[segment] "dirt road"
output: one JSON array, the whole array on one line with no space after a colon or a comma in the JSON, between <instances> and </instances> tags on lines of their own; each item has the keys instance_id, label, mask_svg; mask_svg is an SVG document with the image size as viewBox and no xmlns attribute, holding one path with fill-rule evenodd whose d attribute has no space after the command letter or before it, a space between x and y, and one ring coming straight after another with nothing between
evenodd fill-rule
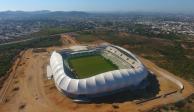
<instances>
[{"instance_id":1,"label":"dirt road","mask_svg":"<svg viewBox=\"0 0 194 112\"><path fill-rule=\"evenodd\" d=\"M37 58L41 58L39 59L36 58L36 55L32 55L31 52L32 54L31 50L29 50L25 52L20 61L19 66L17 69L12 71L13 75L14 73L15 75L7 91L5 98L5 104L2 108L1 106L1 112L13 112L20 111L23 109L30 109L27 111L42 111L47 110L48 106L47 100L45 98L44 87L43 76L44 78L43 64L39 64L41 63L45 63L47 60L42 57L43 56ZM35 106L37 108L32 108ZM5 87L7 86L6 84Z\"/></svg>"},{"instance_id":2,"label":"dirt road","mask_svg":"<svg viewBox=\"0 0 194 112\"><path fill-rule=\"evenodd\" d=\"M63 95L57 91L53 82L54 81L47 80L46 75L46 65L48 62L49 57L48 53L33 53L32 50L27 50L21 58L19 65L16 70L15 70L11 72L16 74L15 75L12 82L7 90L5 98L6 100L0 104L0 112L64 112L64 110L68 111L75 111L79 108L79 111L91 111L91 109L95 109L101 106L97 104L90 104L90 106L82 104L78 104L74 103L68 98ZM112 108L110 104L109 106L103 106L104 109ZM8 85L5 82L4 88L7 88Z\"/></svg>"},{"instance_id":3,"label":"dirt road","mask_svg":"<svg viewBox=\"0 0 194 112\"><path fill-rule=\"evenodd\" d=\"M19 59L17 65L13 65L13 69L9 77L1 90L4 92L0 92L0 96L3 96L4 101L0 103L0 112L78 112L76 111L83 112L89 112L93 111L98 112L123 112L127 111L135 112L139 112L148 110L154 107L160 106L165 104L172 103L178 100L180 100L190 95L193 91L193 87L186 81L177 77L170 73L165 70L158 67L150 61L143 59L141 59L144 64L151 70L156 73L158 79L160 84L160 92L157 94L162 94L168 90L171 90L172 84L168 81L162 78L160 72L167 74L179 79L183 83L185 88L182 93L174 94L166 97L153 100L144 103L140 105L136 104L131 101L126 101L121 103L113 104L109 103L93 104L79 104L72 102L72 100L63 95L57 90L53 81L51 80L47 80L46 75L46 66L49 62L50 53L49 52L54 50L58 50L61 48L48 48L47 50L48 52L42 52L36 53L31 49L25 51L23 55ZM74 44L77 44L76 41L72 41L70 37L69 41ZM117 107L113 106L117 104Z\"/></svg>"},{"instance_id":4,"label":"dirt road","mask_svg":"<svg viewBox=\"0 0 194 112\"><path fill-rule=\"evenodd\" d=\"M162 105L176 102L184 99L189 96L193 93L194 93L194 89L192 85L187 81L179 77L178 77L171 73L159 67L150 61L146 59L142 58L140 58L140 59L148 69L152 71L159 77L163 76L160 73L166 74L172 77L173 77L181 82L184 86L184 90L180 94L179 92L171 95L164 98L161 98L147 102L141 105L145 108L142 108L142 110L145 110L150 109L150 106L157 107ZM167 87L165 86L163 86L164 85L166 85L164 84L162 83L160 83L160 86ZM161 88L163 88L161 87L159 87ZM163 84L163 85L161 85L162 84Z\"/></svg>"}]
</instances>

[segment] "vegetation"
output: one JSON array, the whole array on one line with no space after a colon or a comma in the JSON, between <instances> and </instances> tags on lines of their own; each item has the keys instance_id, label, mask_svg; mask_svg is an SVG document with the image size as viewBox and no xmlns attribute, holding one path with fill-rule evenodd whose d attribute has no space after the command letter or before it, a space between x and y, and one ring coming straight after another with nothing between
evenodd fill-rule
<instances>
[{"instance_id":1,"label":"vegetation","mask_svg":"<svg viewBox=\"0 0 194 112\"><path fill-rule=\"evenodd\" d=\"M11 64L14 58L20 51L30 48L40 48L52 46L59 46L61 45L60 38L61 37L57 37L56 36L52 37L36 38L35 39L28 41L14 44L6 45L1 45L0 48L0 77L6 74L6 73L9 69L11 66Z\"/></svg>"},{"instance_id":2,"label":"vegetation","mask_svg":"<svg viewBox=\"0 0 194 112\"><path fill-rule=\"evenodd\" d=\"M51 27L45 26L43 29L38 32L32 34L25 37L32 38L32 40L27 41L13 44L7 45L1 45L0 48L0 77L6 74L6 73L9 69L11 65L11 63L16 55L21 51L25 49L32 48L38 48L54 46L60 46L62 44L60 40L60 37L55 34L65 33L68 32L75 31L75 28L71 27Z\"/></svg>"},{"instance_id":3,"label":"vegetation","mask_svg":"<svg viewBox=\"0 0 194 112\"><path fill-rule=\"evenodd\" d=\"M68 60L70 65L75 71L79 78L87 78L95 75L101 73L114 70L118 69L118 67L111 62L100 55L91 55L93 56L88 56L78 57L72 58Z\"/></svg>"},{"instance_id":4,"label":"vegetation","mask_svg":"<svg viewBox=\"0 0 194 112\"><path fill-rule=\"evenodd\" d=\"M193 106L194 94L192 94L192 95L185 99L177 102L173 104L165 105L163 106L152 110L152 112L165 112L163 111L168 112L173 112L171 111L176 112L193 112L192 108Z\"/></svg>"},{"instance_id":5,"label":"vegetation","mask_svg":"<svg viewBox=\"0 0 194 112\"><path fill-rule=\"evenodd\" d=\"M32 37L37 36L47 36L52 35L59 34L67 32L76 31L72 28L66 27L50 27L52 28L48 27L44 27L46 28L42 28L42 30L38 31L40 32L34 33L31 35Z\"/></svg>"},{"instance_id":6,"label":"vegetation","mask_svg":"<svg viewBox=\"0 0 194 112\"><path fill-rule=\"evenodd\" d=\"M150 38L156 37L159 38L166 39L170 40L181 39L181 36L184 36L179 34L174 33L170 32L172 33L163 33L165 32L158 33L158 34L153 32L150 26L138 24L136 25L134 25L131 30L132 30L132 33L140 35L146 36ZM159 28L158 31L160 31Z\"/></svg>"},{"instance_id":7,"label":"vegetation","mask_svg":"<svg viewBox=\"0 0 194 112\"><path fill-rule=\"evenodd\" d=\"M150 38L146 36L135 35L129 34L121 35L121 33L119 32L112 32L112 35L110 35L110 31L106 31L98 32L91 31L89 32L80 32L77 38L81 41L84 42L88 42L84 40L89 38L90 42L92 42L98 40L104 40L111 43L124 47L134 53L138 54L138 56L141 56L150 60L157 64L159 66L179 76L188 80L193 83L194 81L194 58L188 58L188 56L190 57L194 57L194 42L186 42L183 40L176 41L177 38L172 37L172 39L167 38L167 39L162 38L162 40L160 37L154 38ZM163 106L160 108L156 108L150 111L151 112L169 112L173 111L180 112L192 112L194 111L193 107L194 103L194 95L191 95L190 97L184 100L177 102L178 103ZM186 48L181 45L185 44Z\"/></svg>"},{"instance_id":8,"label":"vegetation","mask_svg":"<svg viewBox=\"0 0 194 112\"><path fill-rule=\"evenodd\" d=\"M180 43L176 43L174 46L170 47L165 47L160 49L160 53L165 56L167 63L162 63L160 66L169 70L178 75L183 77L187 79L193 78L194 76L194 64L192 59L188 59L186 56L187 53L186 52L181 46Z\"/></svg>"},{"instance_id":9,"label":"vegetation","mask_svg":"<svg viewBox=\"0 0 194 112\"><path fill-rule=\"evenodd\" d=\"M177 42L176 40L162 39L154 38L150 38L143 36L128 34L128 33L123 35L119 32L103 31L91 31L87 32L80 32L77 38L79 41L84 42L92 42L98 40L104 40L111 43L121 46L122 46L137 54L153 61L159 66L173 73L186 79L190 80L194 78L194 59L187 58L186 56L188 55L193 57L194 55L192 50L185 49L181 46L182 42L182 41Z\"/></svg>"}]
</instances>

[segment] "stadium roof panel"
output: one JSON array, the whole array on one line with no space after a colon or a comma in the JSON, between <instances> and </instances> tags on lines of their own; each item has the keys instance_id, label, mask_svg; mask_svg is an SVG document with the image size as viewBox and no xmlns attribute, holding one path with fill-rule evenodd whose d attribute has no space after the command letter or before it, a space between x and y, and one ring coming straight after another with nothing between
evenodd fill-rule
<instances>
[{"instance_id":1,"label":"stadium roof panel","mask_svg":"<svg viewBox=\"0 0 194 112\"><path fill-rule=\"evenodd\" d=\"M80 79L72 78L68 75L69 71L66 71L65 67L67 67L63 64L63 58L61 54L56 52L53 52L51 57L50 60L50 66L54 80L58 89L63 92L71 96L72 97L76 97L82 95L94 96L98 96L98 94L104 94L124 88L133 86L137 86L139 84L146 78L148 74L147 70L144 66L137 58L135 55L125 49L118 46L110 45L109 45L105 47L101 47L101 50L112 50L120 51L119 55L118 52L114 54L115 56L116 54L117 58L121 58L120 56L124 55L133 60L136 62L133 68L120 69L118 70L110 71L93 76L88 78L82 79ZM86 47L76 46L74 46L70 48L77 49L74 51L79 52L80 50L80 54L82 54L81 50L87 50ZM121 59L127 62L127 58L125 59Z\"/></svg>"}]
</instances>

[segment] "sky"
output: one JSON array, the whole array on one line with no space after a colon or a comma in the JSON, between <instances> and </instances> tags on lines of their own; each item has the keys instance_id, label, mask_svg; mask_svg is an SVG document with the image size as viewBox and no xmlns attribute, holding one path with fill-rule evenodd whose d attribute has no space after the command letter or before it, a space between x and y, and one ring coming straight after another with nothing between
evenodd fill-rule
<instances>
[{"instance_id":1,"label":"sky","mask_svg":"<svg viewBox=\"0 0 194 112\"><path fill-rule=\"evenodd\" d=\"M194 13L194 0L0 0L0 11L5 11L9 10L14 11L34 11L41 10L62 11L77 11L96 12L129 12L133 11L148 12L165 12L174 13L172 12L179 13Z\"/></svg>"}]
</instances>

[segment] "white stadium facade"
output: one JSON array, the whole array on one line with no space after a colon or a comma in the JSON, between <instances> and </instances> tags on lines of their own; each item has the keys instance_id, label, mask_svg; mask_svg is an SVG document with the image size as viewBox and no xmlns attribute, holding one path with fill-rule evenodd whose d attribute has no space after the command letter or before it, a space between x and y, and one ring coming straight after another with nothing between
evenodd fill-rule
<instances>
[{"instance_id":1,"label":"white stadium facade","mask_svg":"<svg viewBox=\"0 0 194 112\"><path fill-rule=\"evenodd\" d=\"M67 49L62 50L58 52L54 51L51 56L50 60L50 64L47 67L47 77L54 80L55 83L58 90L64 94L74 99L92 98L97 97L108 95L116 92L126 90L124 89L129 89L133 90L134 88L141 87L146 84L143 83L146 79L148 75L148 71L144 66L137 58L136 56L129 51L125 49L118 46L108 44L106 45L100 45L96 47L91 47L86 45L74 46ZM120 69L98 74L87 78L81 79L74 77L76 75L71 71L71 67L69 66L67 61L63 61L71 57L92 55L90 54L99 54L113 63L118 66L118 68Z\"/></svg>"}]
</instances>

